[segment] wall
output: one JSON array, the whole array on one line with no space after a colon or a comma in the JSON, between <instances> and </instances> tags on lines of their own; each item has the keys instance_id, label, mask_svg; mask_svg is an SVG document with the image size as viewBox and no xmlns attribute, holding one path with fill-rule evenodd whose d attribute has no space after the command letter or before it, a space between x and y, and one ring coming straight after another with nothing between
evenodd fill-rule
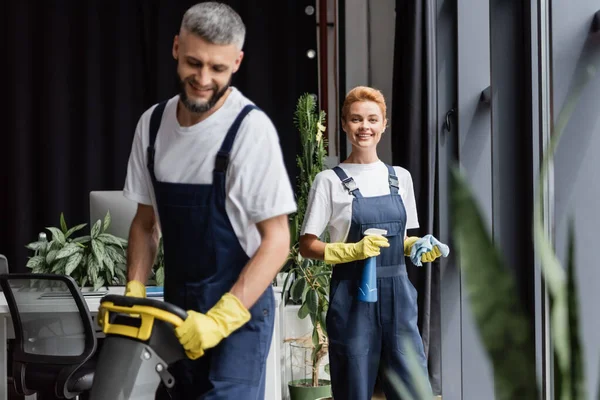
<instances>
[{"instance_id":1,"label":"wall","mask_svg":"<svg viewBox=\"0 0 600 400\"><path fill-rule=\"evenodd\" d=\"M596 240L600 210L597 205L600 194L600 180L598 176L600 145L600 116L599 110L600 79L593 75L578 97L574 97L576 105L565 129L556 154L554 169L554 206L556 249L563 264L566 259L567 232L571 219L574 223L576 238L576 268L581 310L580 310L588 394L589 398L595 398L599 377L598 365L600 350L600 340L598 334L600 327L597 308L600 303L598 256L594 250L598 248ZM552 4L552 44L553 110L555 123L569 97L575 96L575 85L590 72L594 73L599 68L600 46L599 34L589 35L593 15L600 9L600 0L581 0L574 3L567 0L553 0Z\"/></svg>"},{"instance_id":2,"label":"wall","mask_svg":"<svg viewBox=\"0 0 600 400\"><path fill-rule=\"evenodd\" d=\"M346 30L345 39L346 43L345 54L345 92L356 86L363 85L372 86L382 91L386 100L388 116L393 114L392 92L393 51L394 43L395 19L395 0L345 0L345 18ZM379 156L381 160L390 164L392 160L391 149L391 136L393 132L390 118L388 117L388 127L385 132L378 147ZM352 149L345 139L342 143L346 142L348 155Z\"/></svg>"}]
</instances>

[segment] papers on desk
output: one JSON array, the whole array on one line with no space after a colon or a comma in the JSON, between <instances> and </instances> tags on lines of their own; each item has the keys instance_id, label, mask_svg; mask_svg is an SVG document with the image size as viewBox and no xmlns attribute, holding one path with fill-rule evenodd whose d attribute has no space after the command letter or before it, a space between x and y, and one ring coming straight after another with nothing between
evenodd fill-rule
<instances>
[{"instance_id":1,"label":"papers on desk","mask_svg":"<svg viewBox=\"0 0 600 400\"><path fill-rule=\"evenodd\" d=\"M164 288L161 286L147 286L146 289L146 295L148 298L157 297L163 297L164 293Z\"/></svg>"}]
</instances>

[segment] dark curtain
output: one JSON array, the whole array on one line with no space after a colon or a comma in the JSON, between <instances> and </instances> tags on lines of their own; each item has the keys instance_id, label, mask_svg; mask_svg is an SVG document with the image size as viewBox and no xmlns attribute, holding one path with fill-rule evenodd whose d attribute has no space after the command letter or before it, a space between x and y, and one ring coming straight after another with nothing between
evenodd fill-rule
<instances>
[{"instance_id":1,"label":"dark curtain","mask_svg":"<svg viewBox=\"0 0 600 400\"><path fill-rule=\"evenodd\" d=\"M3 2L1 21L3 33L2 50L5 104L2 108L3 131L0 146L0 252L8 257L11 272L24 271L29 251L23 246L37 239L37 234L49 226L59 226L59 213L64 212L68 226L89 221L88 197L91 190L119 190L123 187L134 130L141 113L153 104L177 93L176 65L171 55L173 37L177 33L183 12L197 1L171 0L54 0L43 2L28 0L8 0ZM304 8L315 0L261 1L225 1L239 12L247 26L245 58L232 83L269 114L278 129L288 172L292 178L296 176L295 157L298 138L292 123L295 101L304 92L318 93L317 60L305 57L306 49L316 47L315 17L306 16Z\"/></svg>"},{"instance_id":2,"label":"dark curtain","mask_svg":"<svg viewBox=\"0 0 600 400\"><path fill-rule=\"evenodd\" d=\"M435 3L430 0L396 0L396 11L393 80L392 155L394 164L402 166L410 172L413 180L420 224L418 232L408 232L408 234L422 236L429 234L440 237L434 230L436 225L435 205L436 137L437 131L435 103L435 29L432 25L432 14L435 10ZM438 263L426 264L419 269L407 261L408 274L419 294L419 325L428 358L430 379L435 395L441 394L441 342L440 319L440 273Z\"/></svg>"}]
</instances>

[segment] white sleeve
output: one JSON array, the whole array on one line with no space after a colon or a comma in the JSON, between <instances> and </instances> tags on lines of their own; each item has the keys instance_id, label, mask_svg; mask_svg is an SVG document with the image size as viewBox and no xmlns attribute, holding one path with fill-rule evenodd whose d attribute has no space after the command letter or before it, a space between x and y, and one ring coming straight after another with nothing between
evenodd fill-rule
<instances>
[{"instance_id":1,"label":"white sleeve","mask_svg":"<svg viewBox=\"0 0 600 400\"><path fill-rule=\"evenodd\" d=\"M414 229L419 228L419 224L414 190L412 178L410 173L405 169L404 188L403 200L407 215L406 229Z\"/></svg>"},{"instance_id":2,"label":"white sleeve","mask_svg":"<svg viewBox=\"0 0 600 400\"><path fill-rule=\"evenodd\" d=\"M316 175L310 191L304 218L301 230L300 235L309 234L321 237L328 225L330 221L332 213L332 204L328 199L331 197L327 195L325 179L323 179L323 175L320 173Z\"/></svg>"},{"instance_id":3,"label":"white sleeve","mask_svg":"<svg viewBox=\"0 0 600 400\"><path fill-rule=\"evenodd\" d=\"M127 169L127 173L123 193L125 197L135 202L148 205L152 205L149 183L149 177L146 165L146 152L143 143L143 115L139 120L135 132Z\"/></svg>"},{"instance_id":4,"label":"white sleeve","mask_svg":"<svg viewBox=\"0 0 600 400\"><path fill-rule=\"evenodd\" d=\"M252 111L244 120L235 141L231 156L231 165L228 171L227 188L231 203L236 212L246 215L249 221L254 224L276 216L287 215L296 212L296 204L292 187L285 165L277 131L271 120L261 111Z\"/></svg>"}]
</instances>

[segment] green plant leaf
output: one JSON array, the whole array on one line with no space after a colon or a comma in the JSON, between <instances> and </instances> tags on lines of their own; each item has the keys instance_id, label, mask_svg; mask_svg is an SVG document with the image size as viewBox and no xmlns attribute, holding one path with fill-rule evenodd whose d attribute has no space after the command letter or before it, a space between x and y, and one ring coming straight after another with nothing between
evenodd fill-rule
<instances>
[{"instance_id":1,"label":"green plant leaf","mask_svg":"<svg viewBox=\"0 0 600 400\"><path fill-rule=\"evenodd\" d=\"M115 275L117 279L117 283L120 284L125 284L127 279L126 280L126 275L124 271L124 269L120 268L117 265L117 268L115 268ZM158 276L157 279L157 284L159 284L158 281ZM162 282L160 285L162 286Z\"/></svg>"},{"instance_id":2,"label":"green plant leaf","mask_svg":"<svg viewBox=\"0 0 600 400\"><path fill-rule=\"evenodd\" d=\"M298 316L300 319L304 319L309 315L309 311L307 306L304 302L298 311Z\"/></svg>"},{"instance_id":3,"label":"green plant leaf","mask_svg":"<svg viewBox=\"0 0 600 400\"><path fill-rule=\"evenodd\" d=\"M115 273L115 264L113 260L112 260L110 256L108 256L103 258L104 263L107 267L111 274L111 278Z\"/></svg>"},{"instance_id":4,"label":"green plant leaf","mask_svg":"<svg viewBox=\"0 0 600 400\"><path fill-rule=\"evenodd\" d=\"M100 233L102 224L101 220L97 220L95 224L93 226L91 230L91 235L92 239L95 239Z\"/></svg>"},{"instance_id":5,"label":"green plant leaf","mask_svg":"<svg viewBox=\"0 0 600 400\"><path fill-rule=\"evenodd\" d=\"M33 269L43 267L45 263L45 257L41 256L34 256L29 259L26 265L27 268Z\"/></svg>"},{"instance_id":6,"label":"green plant leaf","mask_svg":"<svg viewBox=\"0 0 600 400\"><path fill-rule=\"evenodd\" d=\"M587 399L587 393L585 383L584 362L580 340L580 332L578 292L577 290L575 272L575 232L572 219L569 225L568 240L567 269L567 290L569 330L569 338L571 361L570 375L571 385L570 399Z\"/></svg>"},{"instance_id":7,"label":"green plant leaf","mask_svg":"<svg viewBox=\"0 0 600 400\"><path fill-rule=\"evenodd\" d=\"M62 245L66 244L66 239L63 232L59 229L54 227L48 227L45 229L47 229L51 232L53 240L54 240Z\"/></svg>"},{"instance_id":8,"label":"green plant leaf","mask_svg":"<svg viewBox=\"0 0 600 400\"><path fill-rule=\"evenodd\" d=\"M106 232L106 231L110 225L111 221L111 218L110 211L108 210L106 215L105 216L102 229L102 233Z\"/></svg>"},{"instance_id":9,"label":"green plant leaf","mask_svg":"<svg viewBox=\"0 0 600 400\"><path fill-rule=\"evenodd\" d=\"M52 273L59 274L64 274L65 272L65 268L68 260L69 259L66 258L55 261L50 272Z\"/></svg>"},{"instance_id":10,"label":"green plant leaf","mask_svg":"<svg viewBox=\"0 0 600 400\"><path fill-rule=\"evenodd\" d=\"M92 253L88 254L88 263L87 261L88 269L88 278L92 284L97 281L99 271L99 267L97 259Z\"/></svg>"},{"instance_id":11,"label":"green plant leaf","mask_svg":"<svg viewBox=\"0 0 600 400\"><path fill-rule=\"evenodd\" d=\"M304 287L304 289L302 293L300 301L303 303L306 302L306 297L308 292L313 290L312 285L311 283L307 283ZM305 271L311 267L308 266L304 268ZM312 283L312 279L311 277L311 281ZM309 278L304 278L307 279Z\"/></svg>"},{"instance_id":12,"label":"green plant leaf","mask_svg":"<svg viewBox=\"0 0 600 400\"><path fill-rule=\"evenodd\" d=\"M164 267L161 267L157 269L156 274L156 282L158 286L163 286L164 284Z\"/></svg>"},{"instance_id":13,"label":"green plant leaf","mask_svg":"<svg viewBox=\"0 0 600 400\"><path fill-rule=\"evenodd\" d=\"M56 259L60 259L69 257L73 254L79 252L83 251L82 250L78 245L73 243L69 243L56 254Z\"/></svg>"},{"instance_id":14,"label":"green plant leaf","mask_svg":"<svg viewBox=\"0 0 600 400\"><path fill-rule=\"evenodd\" d=\"M71 276L71 275L79 265L84 257L82 253L78 252L69 256L65 266L65 274Z\"/></svg>"},{"instance_id":15,"label":"green plant leaf","mask_svg":"<svg viewBox=\"0 0 600 400\"><path fill-rule=\"evenodd\" d=\"M110 257L115 263L120 264L126 264L127 261L124 253L123 249L114 247L115 246L110 245L106 245L105 247L105 251L108 257Z\"/></svg>"},{"instance_id":16,"label":"green plant leaf","mask_svg":"<svg viewBox=\"0 0 600 400\"><path fill-rule=\"evenodd\" d=\"M91 236L89 235L85 235L73 239L72 242L82 244L84 244L90 241L91 240Z\"/></svg>"},{"instance_id":17,"label":"green plant leaf","mask_svg":"<svg viewBox=\"0 0 600 400\"><path fill-rule=\"evenodd\" d=\"M97 239L101 241L106 244L110 244L118 246L122 248L123 247L121 239L113 235L105 233L101 233L103 234L98 235Z\"/></svg>"},{"instance_id":18,"label":"green plant leaf","mask_svg":"<svg viewBox=\"0 0 600 400\"><path fill-rule=\"evenodd\" d=\"M96 258L99 269L102 269L103 262L106 255L105 246L102 242L96 239L92 239L92 241L91 241L93 253Z\"/></svg>"},{"instance_id":19,"label":"green plant leaf","mask_svg":"<svg viewBox=\"0 0 600 400\"><path fill-rule=\"evenodd\" d=\"M323 332L325 336L329 336L328 335L326 327L326 318L327 312L325 311L323 311L318 314L319 316L319 323Z\"/></svg>"},{"instance_id":20,"label":"green plant leaf","mask_svg":"<svg viewBox=\"0 0 600 400\"><path fill-rule=\"evenodd\" d=\"M80 224L73 227L66 231L65 236L67 238L68 238L74 233L84 228L88 224Z\"/></svg>"},{"instance_id":21,"label":"green plant leaf","mask_svg":"<svg viewBox=\"0 0 600 400\"><path fill-rule=\"evenodd\" d=\"M313 290L309 290L306 295L306 302L308 309L311 314L317 314L319 304L317 292ZM309 287L310 288L311 287L307 285L307 287Z\"/></svg>"},{"instance_id":22,"label":"green plant leaf","mask_svg":"<svg viewBox=\"0 0 600 400\"><path fill-rule=\"evenodd\" d=\"M105 280L102 276L98 276L96 280L93 283L93 289L96 290L100 289L101 287L105 285Z\"/></svg>"},{"instance_id":23,"label":"green plant leaf","mask_svg":"<svg viewBox=\"0 0 600 400\"><path fill-rule=\"evenodd\" d=\"M301 298L305 288L306 282L305 278L303 277L298 277L294 282L292 285L290 292L293 301L299 301Z\"/></svg>"},{"instance_id":24,"label":"green plant leaf","mask_svg":"<svg viewBox=\"0 0 600 400\"><path fill-rule=\"evenodd\" d=\"M25 247L30 250L36 251L40 250L46 246L48 242L44 241L37 241L27 244Z\"/></svg>"},{"instance_id":25,"label":"green plant leaf","mask_svg":"<svg viewBox=\"0 0 600 400\"><path fill-rule=\"evenodd\" d=\"M67 232L67 225L64 217L64 213L61 212L60 217L60 226L63 234Z\"/></svg>"},{"instance_id":26,"label":"green plant leaf","mask_svg":"<svg viewBox=\"0 0 600 400\"><path fill-rule=\"evenodd\" d=\"M535 344L533 332L520 303L519 296L513 277L503 264L499 252L493 243L487 230L479 208L459 170L455 166L451 170L451 208L453 237L458 246L460 262L473 315L483 344L487 350L490 360L493 365L496 399L506 400L518 398L537 399L539 391L537 383L535 359Z\"/></svg>"},{"instance_id":27,"label":"green plant leaf","mask_svg":"<svg viewBox=\"0 0 600 400\"><path fill-rule=\"evenodd\" d=\"M51 250L47 253L46 258L46 263L50 265L51 264L55 261L56 257L57 253L58 255L58 250Z\"/></svg>"}]
</instances>

